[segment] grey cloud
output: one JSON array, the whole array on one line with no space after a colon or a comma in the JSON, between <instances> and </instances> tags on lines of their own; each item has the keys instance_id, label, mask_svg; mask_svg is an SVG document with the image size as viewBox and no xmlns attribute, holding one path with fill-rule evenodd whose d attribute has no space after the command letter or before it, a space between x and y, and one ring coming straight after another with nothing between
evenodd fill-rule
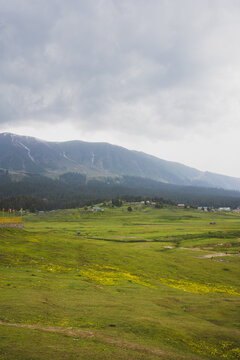
<instances>
[{"instance_id":1,"label":"grey cloud","mask_svg":"<svg viewBox=\"0 0 240 360\"><path fill-rule=\"evenodd\" d=\"M66 118L82 129L113 129L122 133L148 134L152 136L175 137L177 133L184 133L184 129L199 129L214 121L222 121L226 115L235 121L239 107L239 103L233 111L232 100L239 88L238 82L232 81L239 69L240 52L237 45L240 30L239 19L240 6L235 0L229 1L218 0L195 2L189 0L181 1L105 0L76 1L72 0L32 1L22 0L20 8L18 0L8 2L1 0L0 29L0 77L0 123L5 124L43 122L53 121L63 122Z\"/></svg>"}]
</instances>

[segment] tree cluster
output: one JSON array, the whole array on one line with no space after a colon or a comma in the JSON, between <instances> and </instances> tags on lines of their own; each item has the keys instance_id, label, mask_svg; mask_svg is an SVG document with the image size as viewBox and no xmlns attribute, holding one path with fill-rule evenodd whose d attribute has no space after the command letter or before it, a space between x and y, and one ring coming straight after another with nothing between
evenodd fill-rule
<instances>
[{"instance_id":1,"label":"tree cluster","mask_svg":"<svg viewBox=\"0 0 240 360\"><path fill-rule=\"evenodd\" d=\"M12 181L8 173L4 172L0 174L0 208L14 208L18 209L22 208L34 210L49 210L59 208L73 208L80 207L85 205L90 206L94 203L98 203L111 200L114 206L122 206L122 201L133 202L148 201L156 203L156 207L160 207L164 204L174 205L179 202L183 203L189 206L206 206L210 208L225 207L229 206L235 208L240 207L240 192L223 190L221 189L181 186L160 183L152 180L132 177L123 177L122 182L117 178L117 182L102 179L100 180L95 179L87 181L86 176L81 174L69 173L60 176L59 179L52 179L38 175L27 176L20 181Z\"/></svg>"}]
</instances>

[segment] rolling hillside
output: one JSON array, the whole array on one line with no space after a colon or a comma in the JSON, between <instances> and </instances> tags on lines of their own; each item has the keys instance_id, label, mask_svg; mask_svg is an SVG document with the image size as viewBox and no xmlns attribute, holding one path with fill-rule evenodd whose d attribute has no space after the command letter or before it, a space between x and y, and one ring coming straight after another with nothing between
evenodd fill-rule
<instances>
[{"instance_id":1,"label":"rolling hillside","mask_svg":"<svg viewBox=\"0 0 240 360\"><path fill-rule=\"evenodd\" d=\"M136 151L131 151L122 147L113 145L106 143L93 143L81 141L53 142L49 142L30 137L6 133L0 135L0 168L16 174L22 174L26 173L39 174L50 177L55 178L62 174L69 172L81 173L91 177L108 176L132 176L151 179L169 184L220 188L240 191L240 179L197 170L182 164L163 160L145 153Z\"/></svg>"}]
</instances>

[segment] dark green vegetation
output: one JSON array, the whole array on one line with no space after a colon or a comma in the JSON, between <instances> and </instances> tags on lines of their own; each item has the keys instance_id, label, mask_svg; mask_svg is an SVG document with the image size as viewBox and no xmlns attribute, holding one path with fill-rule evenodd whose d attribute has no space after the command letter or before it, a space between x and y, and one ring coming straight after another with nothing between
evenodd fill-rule
<instances>
[{"instance_id":1,"label":"dark green vegetation","mask_svg":"<svg viewBox=\"0 0 240 360\"><path fill-rule=\"evenodd\" d=\"M163 160L146 154L141 152L131 151L122 147L104 143L92 143L81 141L53 142L48 142L29 137L6 133L0 134L0 168L11 171L12 176L19 179L26 174L39 174L55 178L62 174L70 172L81 173L93 177L111 177L128 176L142 178L148 178L160 182L169 184L220 188L240 191L240 179L202 171L177 163Z\"/></svg>"},{"instance_id":2,"label":"dark green vegetation","mask_svg":"<svg viewBox=\"0 0 240 360\"><path fill-rule=\"evenodd\" d=\"M128 205L112 209L107 208L101 213L88 212L84 210L60 210L46 214L24 216L25 230L13 229L0 229L1 264L0 331L0 360L65 359L203 359L230 359L235 360L240 358L238 312L240 295L239 276L240 215L230 213L205 213L195 210L169 208L155 209L139 205L131 205L132 211L127 210ZM215 221L216 225L210 226L209 221Z\"/></svg>"},{"instance_id":3,"label":"dark green vegetation","mask_svg":"<svg viewBox=\"0 0 240 360\"><path fill-rule=\"evenodd\" d=\"M0 136L0 208L13 208L17 209L24 208L32 211L57 209L76 208L114 198L136 198L144 200L156 198L162 198L166 203L171 204L181 202L194 206L207 206L212 207L229 206L236 209L240 204L240 183L240 179L203 172L188 167L180 164L166 161L157 158L140 152L132 151L116 146L104 143L90 143L79 141L74 141L59 143L42 141L31 137L20 136L3 132Z\"/></svg>"},{"instance_id":4,"label":"dark green vegetation","mask_svg":"<svg viewBox=\"0 0 240 360\"><path fill-rule=\"evenodd\" d=\"M115 197L122 197L123 199L136 200L152 199L162 197L165 202L172 203L182 202L190 205L215 207L228 206L236 208L240 205L240 192L220 189L202 187L182 186L161 183L150 179L126 176L112 178L110 177L95 179L87 179L85 175L74 173L67 173L62 175L57 179L51 179L45 176L35 175L31 175L25 176L21 181L13 181L6 172L2 172L2 177L0 173L0 208L21 208L28 209L32 211L39 210L49 210L59 208L72 208L79 207L93 203L100 202L106 199L109 200Z\"/></svg>"}]
</instances>

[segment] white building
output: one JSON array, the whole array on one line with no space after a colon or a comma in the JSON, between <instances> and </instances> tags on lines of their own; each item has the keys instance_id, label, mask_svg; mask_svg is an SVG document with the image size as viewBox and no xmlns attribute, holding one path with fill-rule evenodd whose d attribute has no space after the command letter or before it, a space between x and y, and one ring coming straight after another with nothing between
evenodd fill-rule
<instances>
[{"instance_id":1,"label":"white building","mask_svg":"<svg viewBox=\"0 0 240 360\"><path fill-rule=\"evenodd\" d=\"M185 206L185 204L178 204L177 206L181 208L184 208Z\"/></svg>"}]
</instances>

